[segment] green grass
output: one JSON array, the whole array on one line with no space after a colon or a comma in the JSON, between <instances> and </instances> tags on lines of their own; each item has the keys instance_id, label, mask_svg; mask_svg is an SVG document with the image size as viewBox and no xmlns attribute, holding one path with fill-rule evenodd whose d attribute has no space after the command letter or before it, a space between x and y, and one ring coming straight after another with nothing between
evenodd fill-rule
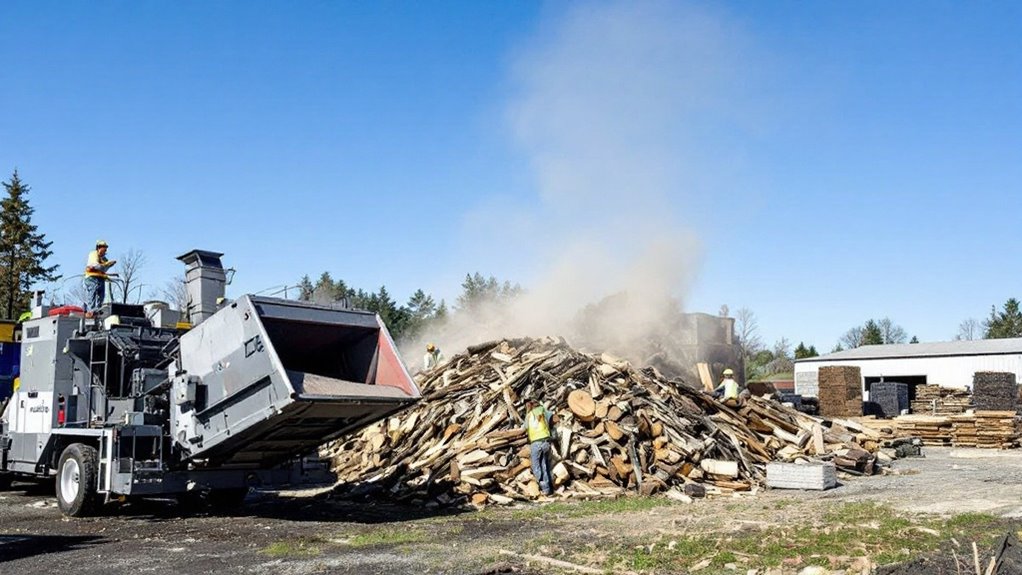
<instances>
[{"instance_id":1,"label":"green grass","mask_svg":"<svg viewBox=\"0 0 1022 575\"><path fill-rule=\"evenodd\" d=\"M781 525L761 530L673 537L666 536L651 548L636 541L620 541L603 567L615 569L684 571L705 560L709 560L706 573L719 572L727 563L738 563L742 569L776 567L787 559L800 558L799 569L810 564L837 568L846 567L856 558L866 556L879 565L899 562L922 553L934 551L953 537L960 541L988 545L1005 530L1005 521L991 515L972 513L963 514L947 519L931 516L906 516L871 503L852 503L839 506L827 513L821 523L810 525Z\"/></svg>"},{"instance_id":2,"label":"green grass","mask_svg":"<svg viewBox=\"0 0 1022 575\"><path fill-rule=\"evenodd\" d=\"M649 497L628 496L615 499L569 502L558 502L512 512L510 517L515 520L525 520L549 518L554 519L587 517L597 515L641 512L674 504L674 502L664 497Z\"/></svg>"},{"instance_id":3,"label":"green grass","mask_svg":"<svg viewBox=\"0 0 1022 575\"><path fill-rule=\"evenodd\" d=\"M321 541L313 539L295 539L275 542L260 550L262 554L277 558L288 557L312 557L320 554L321 550L319 545Z\"/></svg>"},{"instance_id":4,"label":"green grass","mask_svg":"<svg viewBox=\"0 0 1022 575\"><path fill-rule=\"evenodd\" d=\"M348 540L348 544L353 547L388 546L394 546L406 544L423 542L427 540L427 536L423 533L409 529L378 529L368 532L355 535Z\"/></svg>"}]
</instances>

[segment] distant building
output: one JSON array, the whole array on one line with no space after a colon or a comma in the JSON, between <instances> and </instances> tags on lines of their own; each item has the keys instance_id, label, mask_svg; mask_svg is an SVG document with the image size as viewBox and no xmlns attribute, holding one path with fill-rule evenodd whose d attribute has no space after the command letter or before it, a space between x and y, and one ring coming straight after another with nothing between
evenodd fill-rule
<instances>
[{"instance_id":1,"label":"distant building","mask_svg":"<svg viewBox=\"0 0 1022 575\"><path fill-rule=\"evenodd\" d=\"M1010 372L1015 374L1017 382L1022 382L1022 338L998 339L909 344L869 345L811 358L796 360L794 378L795 392L807 396L818 396L818 369L825 366L858 366L862 372L864 399L872 383L882 381L899 382L909 384L910 399L915 397L914 387L923 384L935 384L947 387L971 387L974 373L980 371Z\"/></svg>"}]
</instances>

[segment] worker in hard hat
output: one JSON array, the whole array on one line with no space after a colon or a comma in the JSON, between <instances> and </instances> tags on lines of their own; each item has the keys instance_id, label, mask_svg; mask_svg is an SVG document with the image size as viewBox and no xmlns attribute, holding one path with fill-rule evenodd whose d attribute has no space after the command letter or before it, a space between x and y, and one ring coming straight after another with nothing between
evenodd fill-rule
<instances>
[{"instance_id":1,"label":"worker in hard hat","mask_svg":"<svg viewBox=\"0 0 1022 575\"><path fill-rule=\"evenodd\" d=\"M106 283L110 276L108 272L109 268L116 264L116 260L109 260L105 257L109 246L104 240L97 240L95 250L89 253L85 273L84 285L88 297L86 317L93 317L96 312L102 305L105 299Z\"/></svg>"},{"instance_id":2,"label":"worker in hard hat","mask_svg":"<svg viewBox=\"0 0 1022 575\"><path fill-rule=\"evenodd\" d=\"M730 368L726 368L723 372L723 379L720 384L715 388L714 392L720 392L723 403L731 407L737 407L739 404L739 385L734 378L734 371Z\"/></svg>"},{"instance_id":3,"label":"worker in hard hat","mask_svg":"<svg viewBox=\"0 0 1022 575\"><path fill-rule=\"evenodd\" d=\"M426 347L426 353L423 358L423 370L428 371L432 370L444 361L444 356L437 346L430 342Z\"/></svg>"},{"instance_id":4,"label":"worker in hard hat","mask_svg":"<svg viewBox=\"0 0 1022 575\"><path fill-rule=\"evenodd\" d=\"M549 497L553 492L553 482L550 459L551 455L551 440L553 436L552 429L553 424L552 420L553 414L535 399L527 399L526 404L526 413L524 423L530 447L530 458L532 472L543 494Z\"/></svg>"}]
</instances>

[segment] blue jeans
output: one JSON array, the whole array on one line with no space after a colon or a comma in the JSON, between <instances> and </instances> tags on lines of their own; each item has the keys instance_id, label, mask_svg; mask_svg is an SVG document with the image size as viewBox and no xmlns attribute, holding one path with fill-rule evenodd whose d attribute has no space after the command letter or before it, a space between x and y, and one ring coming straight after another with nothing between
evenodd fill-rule
<instances>
[{"instance_id":1,"label":"blue jeans","mask_svg":"<svg viewBox=\"0 0 1022 575\"><path fill-rule=\"evenodd\" d=\"M98 277L85 277L84 281L84 285L88 299L86 303L86 310L90 312L96 312L102 305L105 298L105 279Z\"/></svg>"},{"instance_id":2,"label":"blue jeans","mask_svg":"<svg viewBox=\"0 0 1022 575\"><path fill-rule=\"evenodd\" d=\"M532 471L534 476L539 484L541 491L548 496L552 493L552 476L550 463L551 443L547 440L540 440L530 443L530 455Z\"/></svg>"}]
</instances>

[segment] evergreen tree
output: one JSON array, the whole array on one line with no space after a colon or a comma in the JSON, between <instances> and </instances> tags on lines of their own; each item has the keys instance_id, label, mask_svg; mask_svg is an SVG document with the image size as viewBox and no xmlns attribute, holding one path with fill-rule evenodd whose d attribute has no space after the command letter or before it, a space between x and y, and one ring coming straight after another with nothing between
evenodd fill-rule
<instances>
[{"instance_id":1,"label":"evergreen tree","mask_svg":"<svg viewBox=\"0 0 1022 575\"><path fill-rule=\"evenodd\" d=\"M1004 303L1001 313L997 312L996 308L992 306L990 318L985 323L986 333L985 338L992 339L1022 337L1022 311L1020 311L1020 303L1016 298L1011 298Z\"/></svg>"},{"instance_id":2,"label":"evergreen tree","mask_svg":"<svg viewBox=\"0 0 1022 575\"><path fill-rule=\"evenodd\" d=\"M815 347L811 345L807 349L801 341L794 351L794 355L795 359L803 359L807 358L816 357L819 355Z\"/></svg>"},{"instance_id":3,"label":"evergreen tree","mask_svg":"<svg viewBox=\"0 0 1022 575\"><path fill-rule=\"evenodd\" d=\"M312 301L315 288L311 281L310 277L308 275L304 275L298 284L299 292L299 301Z\"/></svg>"},{"instance_id":4,"label":"evergreen tree","mask_svg":"<svg viewBox=\"0 0 1022 575\"><path fill-rule=\"evenodd\" d=\"M880 327L876 321L869 319L863 327L862 340L862 345L878 345L885 344L884 335Z\"/></svg>"},{"instance_id":5,"label":"evergreen tree","mask_svg":"<svg viewBox=\"0 0 1022 575\"><path fill-rule=\"evenodd\" d=\"M919 342L917 336L913 336L910 341L909 343L912 344L918 344Z\"/></svg>"},{"instance_id":6,"label":"evergreen tree","mask_svg":"<svg viewBox=\"0 0 1022 575\"><path fill-rule=\"evenodd\" d=\"M7 319L16 319L29 303L31 286L38 282L56 281L60 276L55 273L58 266L45 266L44 262L53 253L50 249L52 242L45 241L45 235L39 232L31 220L34 209L30 206L26 197L31 188L21 182L16 169L8 182L2 182L7 195L0 203L0 316Z\"/></svg>"}]
</instances>

